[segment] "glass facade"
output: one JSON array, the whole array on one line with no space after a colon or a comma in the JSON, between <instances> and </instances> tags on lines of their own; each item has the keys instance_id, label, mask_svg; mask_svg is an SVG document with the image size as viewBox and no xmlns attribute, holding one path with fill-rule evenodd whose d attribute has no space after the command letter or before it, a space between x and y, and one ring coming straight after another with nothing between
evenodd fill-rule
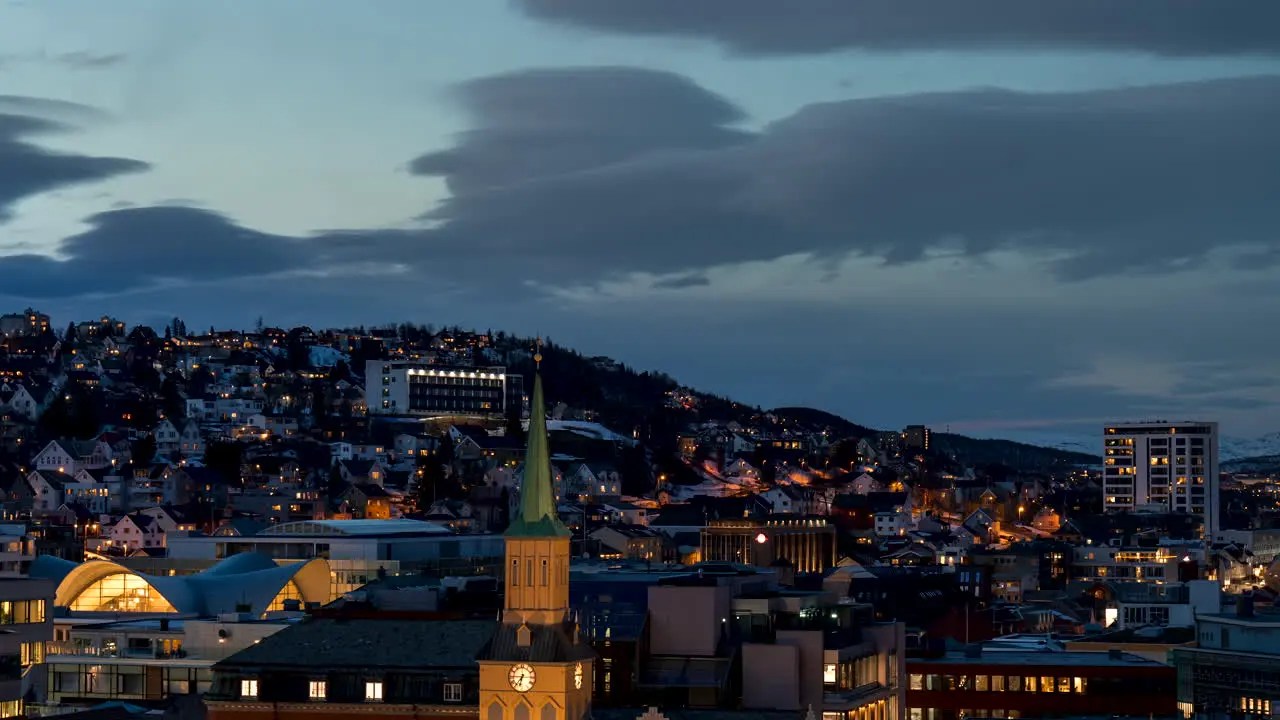
<instances>
[{"instance_id":1,"label":"glass facade","mask_svg":"<svg viewBox=\"0 0 1280 720\"><path fill-rule=\"evenodd\" d=\"M175 608L158 592L151 587L143 578L131 573L121 572L104 577L94 582L77 596L71 605L71 610L86 612L138 612L171 613L176 612Z\"/></svg>"}]
</instances>

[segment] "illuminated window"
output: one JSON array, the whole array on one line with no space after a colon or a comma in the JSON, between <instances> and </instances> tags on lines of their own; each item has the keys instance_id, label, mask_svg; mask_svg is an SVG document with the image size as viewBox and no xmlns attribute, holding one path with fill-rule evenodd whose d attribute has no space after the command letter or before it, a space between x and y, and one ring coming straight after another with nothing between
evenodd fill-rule
<instances>
[{"instance_id":1,"label":"illuminated window","mask_svg":"<svg viewBox=\"0 0 1280 720\"><path fill-rule=\"evenodd\" d=\"M365 684L365 695L366 701L377 702L382 701L383 697L383 683L380 681L367 681Z\"/></svg>"},{"instance_id":2,"label":"illuminated window","mask_svg":"<svg viewBox=\"0 0 1280 720\"><path fill-rule=\"evenodd\" d=\"M1080 677L1074 677L1074 692L1078 694L1085 694L1087 691L1087 682L1086 678Z\"/></svg>"},{"instance_id":3,"label":"illuminated window","mask_svg":"<svg viewBox=\"0 0 1280 720\"><path fill-rule=\"evenodd\" d=\"M911 674L909 680L909 690L924 690L924 682L923 675L919 674ZM832 671L828 677L832 677L832 680L825 680L828 682L834 682L834 665L827 665L826 668L830 668Z\"/></svg>"},{"instance_id":4,"label":"illuminated window","mask_svg":"<svg viewBox=\"0 0 1280 720\"><path fill-rule=\"evenodd\" d=\"M990 690L994 692L1001 692L1005 691L1005 676L996 675L998 676L991 676L990 685Z\"/></svg>"},{"instance_id":5,"label":"illuminated window","mask_svg":"<svg viewBox=\"0 0 1280 720\"><path fill-rule=\"evenodd\" d=\"M255 679L242 679L240 683L240 694L242 699L254 699L258 697L258 681Z\"/></svg>"},{"instance_id":6,"label":"illuminated window","mask_svg":"<svg viewBox=\"0 0 1280 720\"><path fill-rule=\"evenodd\" d=\"M990 687L989 682L989 677L986 675L975 675L974 689L977 691L984 692L988 691Z\"/></svg>"},{"instance_id":7,"label":"illuminated window","mask_svg":"<svg viewBox=\"0 0 1280 720\"><path fill-rule=\"evenodd\" d=\"M284 600L297 600L301 602L303 598L295 582L290 580L273 599L267 609L269 611L275 611L284 610Z\"/></svg>"},{"instance_id":8,"label":"illuminated window","mask_svg":"<svg viewBox=\"0 0 1280 720\"><path fill-rule=\"evenodd\" d=\"M1040 679L1040 684L1041 692L1048 693L1054 693L1056 686L1054 677L1050 676L1042 676Z\"/></svg>"},{"instance_id":9,"label":"illuminated window","mask_svg":"<svg viewBox=\"0 0 1280 720\"><path fill-rule=\"evenodd\" d=\"M122 572L106 576L94 582L77 595L71 604L71 611L100 612L130 612L175 613L175 608L143 578L131 573Z\"/></svg>"},{"instance_id":10,"label":"illuminated window","mask_svg":"<svg viewBox=\"0 0 1280 720\"><path fill-rule=\"evenodd\" d=\"M833 684L837 682L837 668L836 664L824 664L824 683ZM920 676L912 676L916 678Z\"/></svg>"}]
</instances>

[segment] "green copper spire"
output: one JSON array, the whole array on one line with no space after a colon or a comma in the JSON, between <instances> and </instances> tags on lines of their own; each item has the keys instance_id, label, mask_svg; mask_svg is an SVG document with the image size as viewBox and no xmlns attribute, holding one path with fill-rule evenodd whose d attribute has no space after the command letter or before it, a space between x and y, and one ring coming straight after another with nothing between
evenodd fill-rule
<instances>
[{"instance_id":1,"label":"green copper spire","mask_svg":"<svg viewBox=\"0 0 1280 720\"><path fill-rule=\"evenodd\" d=\"M540 372L536 369L531 404L531 411L527 437L527 446L521 483L520 507L505 533L509 537L565 537L571 534L558 517L554 492L554 475L551 464L545 414L545 407ZM540 352L534 357L540 368L541 357Z\"/></svg>"}]
</instances>

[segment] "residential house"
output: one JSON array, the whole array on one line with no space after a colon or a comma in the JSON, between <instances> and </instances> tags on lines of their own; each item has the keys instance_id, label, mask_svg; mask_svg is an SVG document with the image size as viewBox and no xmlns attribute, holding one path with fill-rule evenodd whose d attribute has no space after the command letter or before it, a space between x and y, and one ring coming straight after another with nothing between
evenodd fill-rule
<instances>
[{"instance_id":1,"label":"residential house","mask_svg":"<svg viewBox=\"0 0 1280 720\"><path fill-rule=\"evenodd\" d=\"M108 443L92 440L87 441L69 440L54 440L47 445L33 458L32 465L39 470L52 470L73 475L78 469L99 469L113 466L113 453Z\"/></svg>"},{"instance_id":2,"label":"residential house","mask_svg":"<svg viewBox=\"0 0 1280 720\"><path fill-rule=\"evenodd\" d=\"M375 460L354 459L339 461L337 465L343 480L352 484L370 483L381 486L385 484L387 472L381 461Z\"/></svg>"},{"instance_id":3,"label":"residential house","mask_svg":"<svg viewBox=\"0 0 1280 720\"><path fill-rule=\"evenodd\" d=\"M911 494L906 492L879 492L866 495L874 515L873 530L878 537L900 537L905 535L912 526L912 501Z\"/></svg>"},{"instance_id":4,"label":"residential house","mask_svg":"<svg viewBox=\"0 0 1280 720\"><path fill-rule=\"evenodd\" d=\"M621 483L620 474L614 465L603 463L579 463L571 467L566 481L570 494L575 494L587 498L616 497L621 493Z\"/></svg>"},{"instance_id":5,"label":"residential house","mask_svg":"<svg viewBox=\"0 0 1280 720\"><path fill-rule=\"evenodd\" d=\"M173 457L179 454L181 447L181 432L170 419L164 418L159 421L152 431L152 435L156 445L157 454L167 457Z\"/></svg>"},{"instance_id":6,"label":"residential house","mask_svg":"<svg viewBox=\"0 0 1280 720\"><path fill-rule=\"evenodd\" d=\"M36 421L40 415L42 403L22 384L14 383L0 383L0 409L6 408L11 410L17 415L31 422Z\"/></svg>"},{"instance_id":7,"label":"residential house","mask_svg":"<svg viewBox=\"0 0 1280 720\"><path fill-rule=\"evenodd\" d=\"M134 514L151 517L165 535L179 531L193 531L197 529L195 524L189 521L185 514L172 506L156 506L143 509Z\"/></svg>"},{"instance_id":8,"label":"residential house","mask_svg":"<svg viewBox=\"0 0 1280 720\"><path fill-rule=\"evenodd\" d=\"M371 483L350 484L339 496L339 501L345 506L353 519L389 519L391 515L391 496L382 485Z\"/></svg>"},{"instance_id":9,"label":"residential house","mask_svg":"<svg viewBox=\"0 0 1280 720\"><path fill-rule=\"evenodd\" d=\"M780 485L760 494L760 497L770 503L773 513L807 515L818 514L819 503L815 501L815 494L808 487L791 485Z\"/></svg>"},{"instance_id":10,"label":"residential house","mask_svg":"<svg viewBox=\"0 0 1280 720\"><path fill-rule=\"evenodd\" d=\"M202 456L207 448L207 444L204 439L198 423L192 420L188 420L183 425L178 439L180 455L186 457L197 457Z\"/></svg>"},{"instance_id":11,"label":"residential house","mask_svg":"<svg viewBox=\"0 0 1280 720\"><path fill-rule=\"evenodd\" d=\"M54 512L64 501L64 489L66 484L73 481L72 476L56 470L38 469L28 474L26 478L33 494L32 509L34 513L43 515Z\"/></svg>"},{"instance_id":12,"label":"residential house","mask_svg":"<svg viewBox=\"0 0 1280 720\"><path fill-rule=\"evenodd\" d=\"M647 527L621 524L611 524L596 529L589 534L590 539L594 540L600 547L598 554L602 559L621 559L660 562L663 556L663 545L662 534Z\"/></svg>"},{"instance_id":13,"label":"residential house","mask_svg":"<svg viewBox=\"0 0 1280 720\"><path fill-rule=\"evenodd\" d=\"M166 533L156 519L148 515L133 514L123 516L105 531L106 549L114 553L128 554L140 550L164 548L166 543Z\"/></svg>"}]
</instances>

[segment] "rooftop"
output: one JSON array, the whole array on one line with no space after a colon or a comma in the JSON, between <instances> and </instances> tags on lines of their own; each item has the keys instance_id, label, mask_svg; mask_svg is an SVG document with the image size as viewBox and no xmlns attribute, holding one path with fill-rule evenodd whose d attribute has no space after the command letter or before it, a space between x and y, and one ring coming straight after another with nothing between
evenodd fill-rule
<instances>
[{"instance_id":1,"label":"rooftop","mask_svg":"<svg viewBox=\"0 0 1280 720\"><path fill-rule=\"evenodd\" d=\"M472 668L476 656L496 629L493 620L374 619L360 618L311 618L276 633L222 661L218 667L262 667L275 666L308 667L327 670L343 668Z\"/></svg>"},{"instance_id":2,"label":"rooftop","mask_svg":"<svg viewBox=\"0 0 1280 720\"><path fill-rule=\"evenodd\" d=\"M963 652L949 652L942 656L930 658L909 658L908 663L917 663L959 665L1077 667L1147 667L1151 668L1168 667L1161 663L1128 653L1120 653L1118 657L1108 652L1070 652L1047 650L1037 651L1005 650L985 648L980 655L971 656Z\"/></svg>"},{"instance_id":3,"label":"rooftop","mask_svg":"<svg viewBox=\"0 0 1280 720\"><path fill-rule=\"evenodd\" d=\"M395 519L311 520L282 523L268 527L258 532L257 536L282 536L297 537L322 536L367 537L448 535L453 533L447 528L435 523L403 518Z\"/></svg>"}]
</instances>

